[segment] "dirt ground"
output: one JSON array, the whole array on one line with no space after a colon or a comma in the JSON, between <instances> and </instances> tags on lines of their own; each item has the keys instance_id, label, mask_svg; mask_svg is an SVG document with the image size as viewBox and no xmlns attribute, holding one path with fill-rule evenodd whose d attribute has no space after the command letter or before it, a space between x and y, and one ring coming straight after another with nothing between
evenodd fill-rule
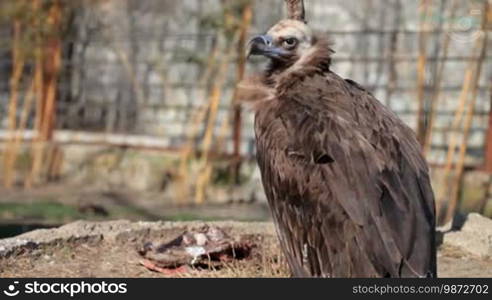
<instances>
[{"instance_id":1,"label":"dirt ground","mask_svg":"<svg viewBox=\"0 0 492 300\"><path fill-rule=\"evenodd\" d=\"M41 246L27 245L18 248L4 257L0 253L0 277L151 277L165 277L166 275L148 270L140 263L142 259L137 250L145 243L149 241L158 242L171 240L186 230L202 227L206 224L199 222L165 223L131 223L124 221L95 224L86 222L77 223L67 230L68 233L56 238L56 234L52 234L53 230L38 230L43 233L41 239L48 238ZM189 272L174 274L173 277L284 277L288 275L288 270L282 258L270 224L266 223L244 223L220 222L214 223L234 237L245 237L256 245L249 257L243 260L233 261L215 269L194 269ZM20 237L22 239L39 238L39 235L29 233ZM79 230L78 236L70 236L72 232ZM2 247L0 242L0 252Z\"/></svg>"},{"instance_id":2,"label":"dirt ground","mask_svg":"<svg viewBox=\"0 0 492 300\"><path fill-rule=\"evenodd\" d=\"M53 230L40 230L22 235L13 239L0 240L0 277L167 277L289 277L288 269L279 249L272 224L268 223L254 223L220 222L208 223L223 229L231 236L237 238L245 238L256 245L248 258L230 262L211 268L192 269L187 272L167 275L148 270L141 263L142 259L137 250L146 242L170 241L185 231L201 227L206 224L199 222L138 222L119 221L99 223L78 222ZM440 277L492 277L492 260L475 256L458 248L445 244L439 248L438 267Z\"/></svg>"}]
</instances>

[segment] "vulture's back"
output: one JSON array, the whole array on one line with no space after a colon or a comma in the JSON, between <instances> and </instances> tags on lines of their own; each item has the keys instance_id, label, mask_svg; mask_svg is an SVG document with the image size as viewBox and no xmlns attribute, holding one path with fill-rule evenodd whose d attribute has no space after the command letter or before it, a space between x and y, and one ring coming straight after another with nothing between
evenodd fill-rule
<instances>
[{"instance_id":1,"label":"vulture's back","mask_svg":"<svg viewBox=\"0 0 492 300\"><path fill-rule=\"evenodd\" d=\"M435 230L435 216L434 201L427 167L413 132L370 94L351 81L344 80L332 72L318 73L296 80L294 84L279 87L276 98L263 105L256 114L255 126L258 162L261 170L263 183L282 246L294 276L359 277L436 277Z\"/></svg>"}]
</instances>

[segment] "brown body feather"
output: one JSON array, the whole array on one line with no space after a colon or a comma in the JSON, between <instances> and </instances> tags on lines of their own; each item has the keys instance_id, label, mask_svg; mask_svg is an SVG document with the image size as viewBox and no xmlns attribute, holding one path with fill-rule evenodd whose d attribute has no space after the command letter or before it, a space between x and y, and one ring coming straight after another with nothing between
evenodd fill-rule
<instances>
[{"instance_id":1,"label":"brown body feather","mask_svg":"<svg viewBox=\"0 0 492 300\"><path fill-rule=\"evenodd\" d=\"M343 79L329 70L331 50L327 41L319 39L309 55L283 69L274 66L253 82L262 84L261 91L270 96L257 98L255 125L257 145L257 157L265 190L283 249L294 276L299 277L319 276L330 277L436 277L436 253L434 235L435 217L434 200L427 167L413 132L371 94L352 81Z\"/></svg>"}]
</instances>

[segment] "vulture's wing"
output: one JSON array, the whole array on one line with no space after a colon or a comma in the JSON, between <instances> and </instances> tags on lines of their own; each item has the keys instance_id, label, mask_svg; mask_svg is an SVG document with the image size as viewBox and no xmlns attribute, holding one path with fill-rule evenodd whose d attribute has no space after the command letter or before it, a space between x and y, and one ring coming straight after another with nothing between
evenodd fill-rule
<instances>
[{"instance_id":1,"label":"vulture's wing","mask_svg":"<svg viewBox=\"0 0 492 300\"><path fill-rule=\"evenodd\" d=\"M258 159L266 192L282 245L295 276L374 277L414 277L435 276L436 270L434 235L434 201L427 167L413 132L370 94L353 82L344 80L332 73L316 75L296 82L268 106L257 112L255 129L257 137Z\"/></svg>"}]
</instances>

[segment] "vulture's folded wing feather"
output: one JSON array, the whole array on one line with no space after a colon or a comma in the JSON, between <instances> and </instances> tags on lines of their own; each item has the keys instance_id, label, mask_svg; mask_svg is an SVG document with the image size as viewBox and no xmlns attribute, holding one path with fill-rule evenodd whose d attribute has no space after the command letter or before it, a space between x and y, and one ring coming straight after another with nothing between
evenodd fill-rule
<instances>
[{"instance_id":1,"label":"vulture's folded wing feather","mask_svg":"<svg viewBox=\"0 0 492 300\"><path fill-rule=\"evenodd\" d=\"M295 276L331 276L340 277L353 276L366 277L435 276L434 227L434 201L426 165L413 132L371 95L353 82L344 80L332 73L315 75L299 81L285 93L278 95L278 105L256 113L256 128L259 163L265 188L279 232L280 239Z\"/></svg>"}]
</instances>

